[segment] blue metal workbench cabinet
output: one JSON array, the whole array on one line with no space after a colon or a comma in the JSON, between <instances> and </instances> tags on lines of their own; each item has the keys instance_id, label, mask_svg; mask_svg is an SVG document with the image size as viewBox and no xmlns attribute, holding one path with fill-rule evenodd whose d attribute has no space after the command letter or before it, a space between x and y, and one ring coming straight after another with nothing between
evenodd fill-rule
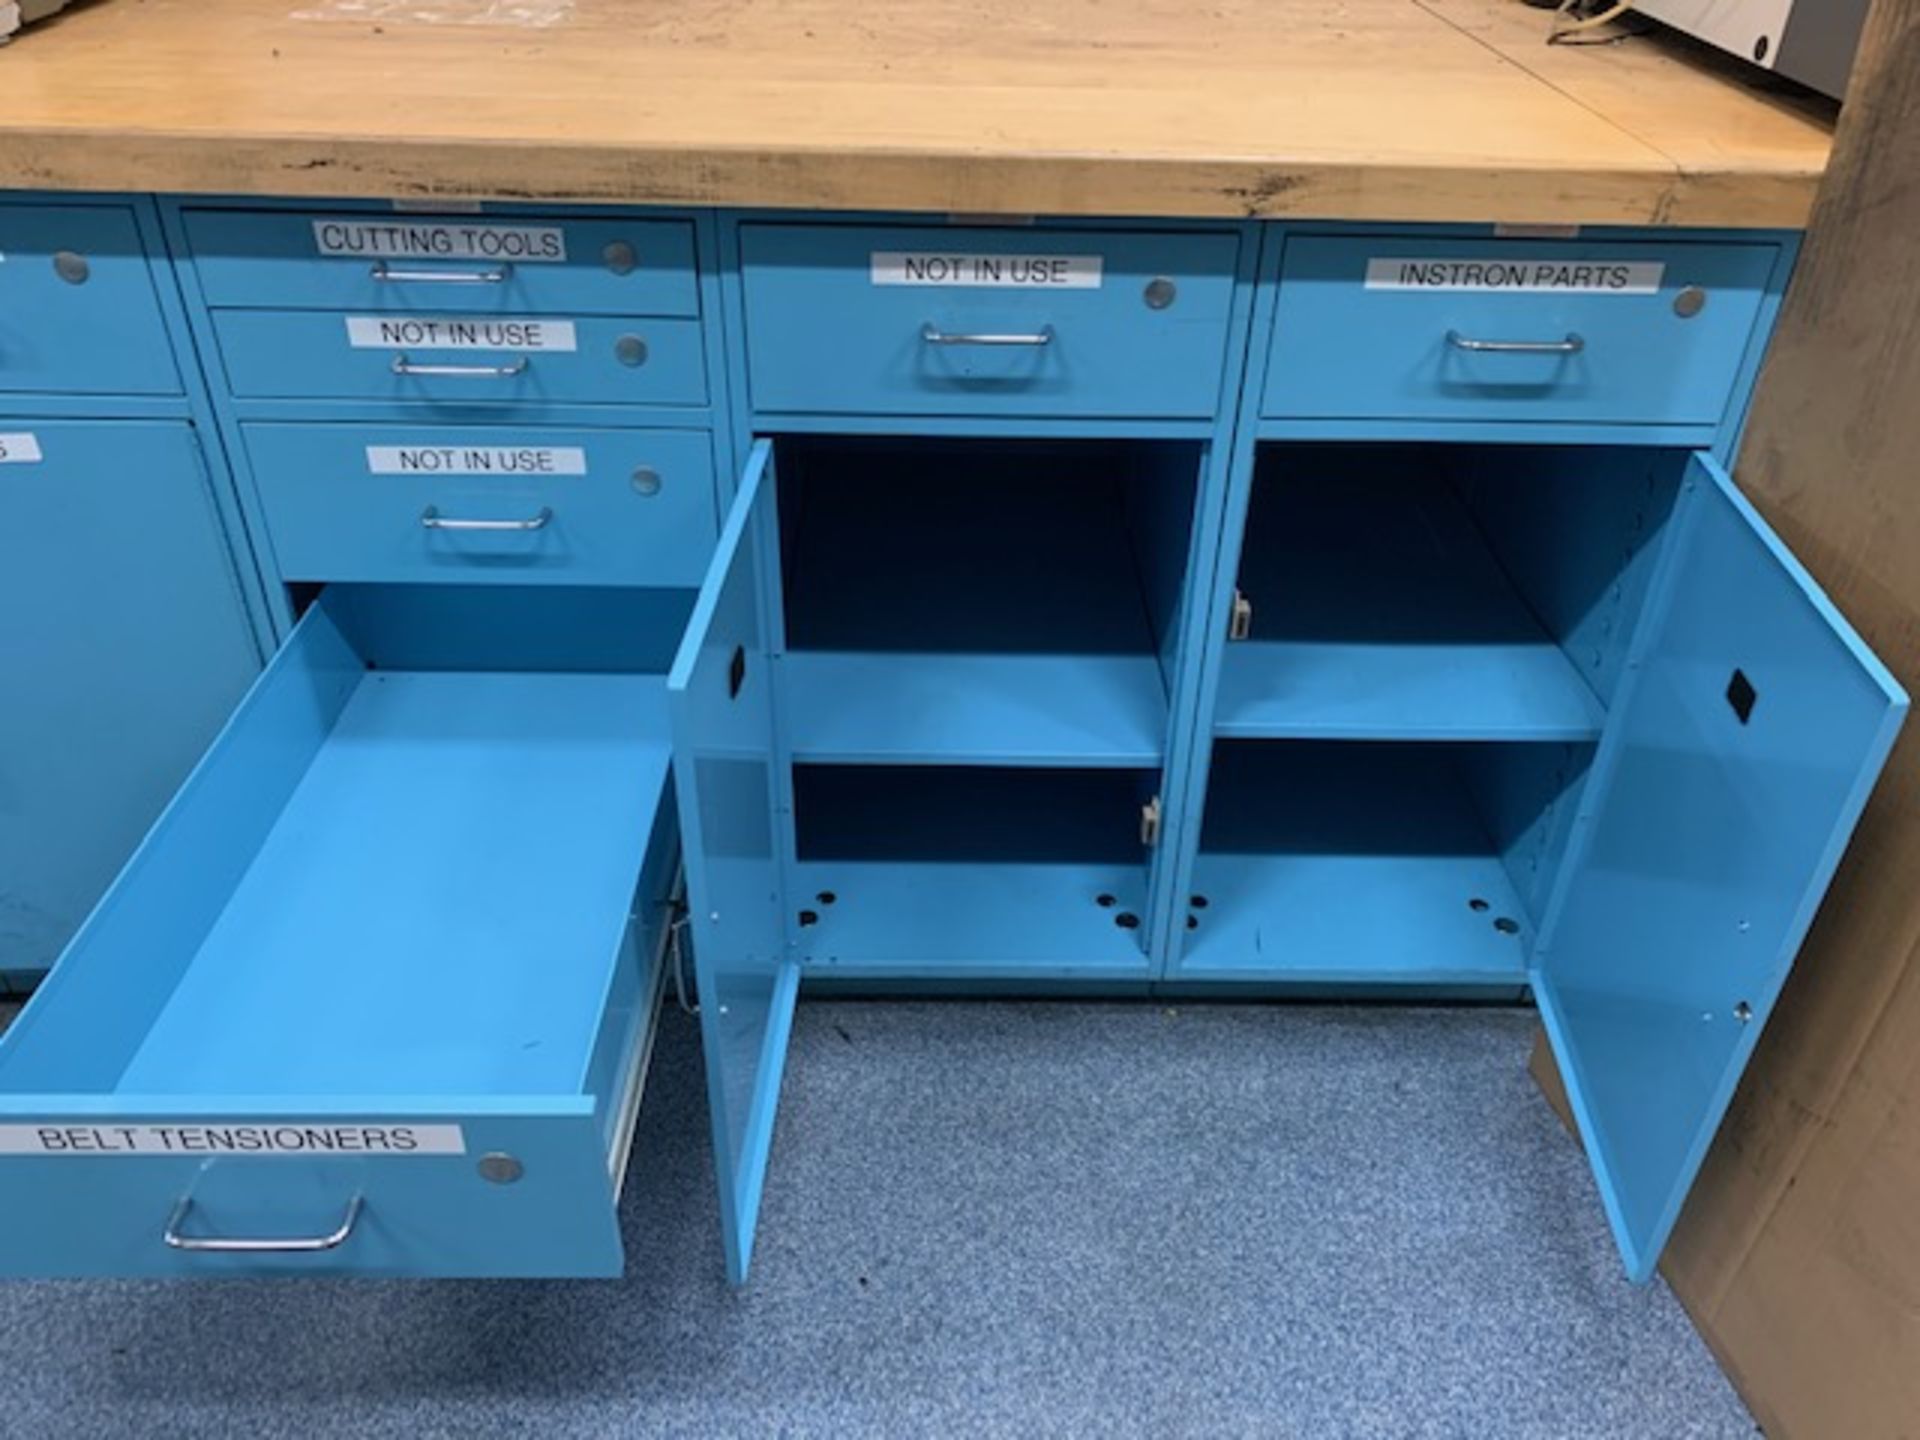
<instances>
[{"instance_id":1,"label":"blue metal workbench cabinet","mask_svg":"<svg viewBox=\"0 0 1920 1440\"><path fill-rule=\"evenodd\" d=\"M1521 239L1480 228L1129 222L937 225L922 218L493 207L478 216L196 200L162 206L197 363L183 371L218 430L279 653L0 1049L0 1193L20 1220L0 1241L0 1268L21 1273L609 1274L621 1266L614 1212L666 962L677 844L683 853L729 1273L745 1279L801 985L863 989L1538 998L1630 1273L1648 1276L1905 710L1906 697L1735 489L1724 470L1795 249L1789 234L1622 231ZM155 550L188 576L223 564L176 537Z\"/></svg>"}]
</instances>

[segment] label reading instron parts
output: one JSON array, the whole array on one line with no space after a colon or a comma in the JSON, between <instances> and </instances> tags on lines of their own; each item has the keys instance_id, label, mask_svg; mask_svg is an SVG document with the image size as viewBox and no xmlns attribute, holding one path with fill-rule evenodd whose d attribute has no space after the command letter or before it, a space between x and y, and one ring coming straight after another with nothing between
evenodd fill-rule
<instances>
[{"instance_id":1,"label":"label reading instron parts","mask_svg":"<svg viewBox=\"0 0 1920 1440\"><path fill-rule=\"evenodd\" d=\"M1590 260L1471 258L1412 258L1390 257L1368 259L1364 287L1371 290L1487 291L1517 293L1574 293L1608 295L1650 295L1659 292L1665 269L1664 262Z\"/></svg>"},{"instance_id":2,"label":"label reading instron parts","mask_svg":"<svg viewBox=\"0 0 1920 1440\"><path fill-rule=\"evenodd\" d=\"M1100 255L994 254L930 252L871 252L870 277L873 286L905 286L1039 289L1098 289L1102 284L1103 259Z\"/></svg>"},{"instance_id":3,"label":"label reading instron parts","mask_svg":"<svg viewBox=\"0 0 1920 1440\"><path fill-rule=\"evenodd\" d=\"M37 436L31 433L0 433L0 464L18 464L39 463L43 458Z\"/></svg>"},{"instance_id":4,"label":"label reading instron parts","mask_svg":"<svg viewBox=\"0 0 1920 1440\"><path fill-rule=\"evenodd\" d=\"M383 1156L456 1155L467 1153L462 1128L459 1124L408 1124L291 1121L176 1124L0 1124L0 1153L70 1157L77 1156L286 1155L379 1155Z\"/></svg>"},{"instance_id":5,"label":"label reading instron parts","mask_svg":"<svg viewBox=\"0 0 1920 1440\"><path fill-rule=\"evenodd\" d=\"M580 447L442 446L368 446L365 452L370 475L467 474L519 476L534 475L584 476L587 472L586 451Z\"/></svg>"},{"instance_id":6,"label":"label reading instron parts","mask_svg":"<svg viewBox=\"0 0 1920 1440\"><path fill-rule=\"evenodd\" d=\"M333 217L313 220L312 228L318 253L324 256L413 259L465 259L515 263L561 263L567 259L564 231L557 227L414 220L371 216L363 217Z\"/></svg>"},{"instance_id":7,"label":"label reading instron parts","mask_svg":"<svg viewBox=\"0 0 1920 1440\"><path fill-rule=\"evenodd\" d=\"M344 323L351 348L573 352L577 350L576 326L574 321L521 318L475 318L400 316L347 316Z\"/></svg>"}]
</instances>

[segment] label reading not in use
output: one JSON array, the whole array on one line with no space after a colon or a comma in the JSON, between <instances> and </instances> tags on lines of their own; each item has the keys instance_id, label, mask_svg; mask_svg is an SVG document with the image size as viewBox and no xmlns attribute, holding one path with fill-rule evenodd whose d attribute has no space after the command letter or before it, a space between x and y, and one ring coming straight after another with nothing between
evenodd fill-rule
<instances>
[{"instance_id":1,"label":"label reading not in use","mask_svg":"<svg viewBox=\"0 0 1920 1440\"><path fill-rule=\"evenodd\" d=\"M345 323L349 345L353 348L572 352L577 350L576 325L572 320L398 316L346 316Z\"/></svg>"},{"instance_id":2,"label":"label reading not in use","mask_svg":"<svg viewBox=\"0 0 1920 1440\"><path fill-rule=\"evenodd\" d=\"M458 1155L466 1153L463 1131L459 1124L346 1123L318 1121L154 1124L0 1124L0 1153L63 1156L295 1155L300 1156L355 1155Z\"/></svg>"},{"instance_id":3,"label":"label reading not in use","mask_svg":"<svg viewBox=\"0 0 1920 1440\"><path fill-rule=\"evenodd\" d=\"M29 433L0 433L0 464L15 463L38 463L44 458L36 435Z\"/></svg>"},{"instance_id":4,"label":"label reading not in use","mask_svg":"<svg viewBox=\"0 0 1920 1440\"><path fill-rule=\"evenodd\" d=\"M396 446L366 446L367 472L378 475L447 474L546 475L580 476L587 474L586 451L579 447L400 445Z\"/></svg>"},{"instance_id":5,"label":"label reading not in use","mask_svg":"<svg viewBox=\"0 0 1920 1440\"><path fill-rule=\"evenodd\" d=\"M1487 291L1517 293L1573 293L1611 295L1650 295L1659 292L1665 269L1663 262L1547 259L1382 257L1368 259L1364 288L1375 290Z\"/></svg>"},{"instance_id":6,"label":"label reading not in use","mask_svg":"<svg viewBox=\"0 0 1920 1440\"><path fill-rule=\"evenodd\" d=\"M903 286L1045 289L1098 289L1102 282L1103 258L1098 255L992 254L935 252L872 252L870 275L873 286Z\"/></svg>"}]
</instances>

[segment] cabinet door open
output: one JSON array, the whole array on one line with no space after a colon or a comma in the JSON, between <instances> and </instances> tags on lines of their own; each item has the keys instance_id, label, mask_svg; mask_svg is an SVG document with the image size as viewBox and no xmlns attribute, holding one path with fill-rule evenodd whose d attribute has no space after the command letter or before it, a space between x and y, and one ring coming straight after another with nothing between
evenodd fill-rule
<instances>
[{"instance_id":1,"label":"cabinet door open","mask_svg":"<svg viewBox=\"0 0 1920 1440\"><path fill-rule=\"evenodd\" d=\"M1671 544L1592 774L1561 882L1543 920L1531 978L1626 1267L1637 1281L1649 1277L1906 711L1908 697L1714 462L1702 455L1690 463Z\"/></svg>"},{"instance_id":2,"label":"cabinet door open","mask_svg":"<svg viewBox=\"0 0 1920 1440\"><path fill-rule=\"evenodd\" d=\"M771 664L777 595L777 522L770 442L754 445L716 555L669 679L674 758L728 1273L735 1283L745 1281L798 985L799 963L788 946L775 822L775 746Z\"/></svg>"}]
</instances>

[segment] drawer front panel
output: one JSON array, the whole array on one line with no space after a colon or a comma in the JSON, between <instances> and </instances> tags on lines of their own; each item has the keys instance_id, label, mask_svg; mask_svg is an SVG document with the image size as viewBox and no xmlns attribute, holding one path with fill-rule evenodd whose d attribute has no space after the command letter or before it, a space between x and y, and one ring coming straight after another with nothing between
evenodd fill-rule
<instances>
[{"instance_id":1,"label":"drawer front panel","mask_svg":"<svg viewBox=\"0 0 1920 1440\"><path fill-rule=\"evenodd\" d=\"M621 1255L602 1143L591 1116L340 1115L337 1111L273 1116L138 1110L87 1116L37 1116L1 1131L8 1146L51 1142L74 1147L56 1155L0 1153L0 1187L7 1199L9 1234L0 1238L0 1270L9 1276L206 1277L243 1274L343 1274L369 1276L603 1276L620 1274ZM376 1150L326 1158L207 1151L240 1143L330 1142L391 1147L427 1136L430 1145L457 1128L462 1153L382 1155ZM517 1184L489 1184L477 1170L480 1157L494 1152L513 1156L525 1169ZM194 1245L235 1239L281 1241L286 1248L234 1252ZM178 1155L152 1152L166 1143L196 1147Z\"/></svg>"},{"instance_id":2,"label":"drawer front panel","mask_svg":"<svg viewBox=\"0 0 1920 1440\"><path fill-rule=\"evenodd\" d=\"M1693 424L1716 425L1727 409L1778 251L1771 245L1442 240L1386 237L1292 237L1284 250L1263 412L1268 417Z\"/></svg>"},{"instance_id":3,"label":"drawer front panel","mask_svg":"<svg viewBox=\"0 0 1920 1440\"><path fill-rule=\"evenodd\" d=\"M1218 408L1238 245L1233 235L747 224L741 233L751 403L760 412L1187 417L1210 417Z\"/></svg>"},{"instance_id":4,"label":"drawer front panel","mask_svg":"<svg viewBox=\"0 0 1920 1440\"><path fill-rule=\"evenodd\" d=\"M703 405L708 398L699 321L596 317L469 318L227 310L213 315L231 393L244 398L304 398L475 405L553 402Z\"/></svg>"},{"instance_id":5,"label":"drawer front panel","mask_svg":"<svg viewBox=\"0 0 1920 1440\"><path fill-rule=\"evenodd\" d=\"M707 432L685 430L434 427L254 423L244 427L247 449L281 579L301 581L419 581L698 586L716 540L714 457Z\"/></svg>"},{"instance_id":6,"label":"drawer front panel","mask_svg":"<svg viewBox=\"0 0 1920 1440\"><path fill-rule=\"evenodd\" d=\"M0 205L0 393L39 393L147 395L180 393L181 384L140 235L131 212L120 207Z\"/></svg>"},{"instance_id":7,"label":"drawer front panel","mask_svg":"<svg viewBox=\"0 0 1920 1440\"><path fill-rule=\"evenodd\" d=\"M506 216L435 216L368 213L190 210L183 219L200 283L209 305L267 308L327 308L503 314L552 311L692 317L699 312L692 224L686 221Z\"/></svg>"}]
</instances>

